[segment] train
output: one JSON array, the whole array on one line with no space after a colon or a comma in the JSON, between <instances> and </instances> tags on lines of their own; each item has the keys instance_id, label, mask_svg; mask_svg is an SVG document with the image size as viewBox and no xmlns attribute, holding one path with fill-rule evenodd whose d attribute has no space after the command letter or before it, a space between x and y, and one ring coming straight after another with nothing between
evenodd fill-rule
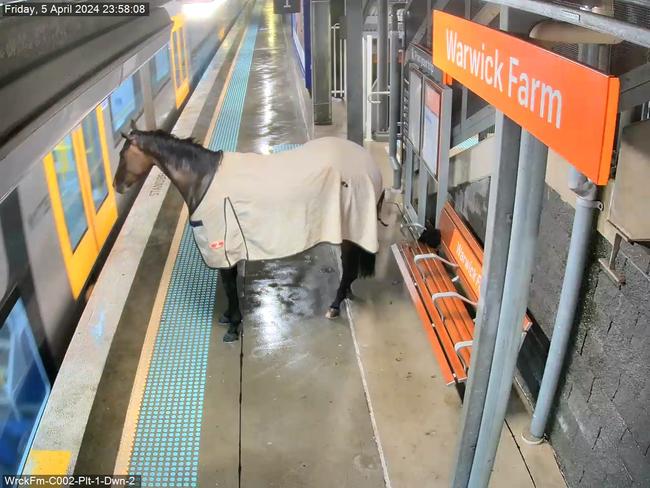
<instances>
[{"instance_id":1,"label":"train","mask_svg":"<svg viewBox=\"0 0 650 488\"><path fill-rule=\"evenodd\" d=\"M138 191L122 196L114 193L111 180L118 163L122 134L133 119L142 128L170 130L196 84L234 22L250 5L249 0L213 0L205 2L151 2L148 17L62 17L58 18L0 17L0 226L0 472L20 472L33 432L95 278Z\"/></svg>"}]
</instances>

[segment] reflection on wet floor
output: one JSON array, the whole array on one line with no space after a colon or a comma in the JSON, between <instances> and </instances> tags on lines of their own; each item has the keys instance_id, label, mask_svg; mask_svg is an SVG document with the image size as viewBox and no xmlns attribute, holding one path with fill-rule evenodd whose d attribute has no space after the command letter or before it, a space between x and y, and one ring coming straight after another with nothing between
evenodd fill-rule
<instances>
[{"instance_id":1,"label":"reflection on wet floor","mask_svg":"<svg viewBox=\"0 0 650 488\"><path fill-rule=\"evenodd\" d=\"M293 46L289 45L289 40L280 16L274 15L272 9L267 6L263 10L262 21L258 34L254 63L251 68L249 83L240 134L238 151L269 152L270 147L281 144L296 143L304 143L308 137L308 130L304 123L298 99L299 95L293 88L297 84L292 74L296 72L292 64L296 62L292 54Z\"/></svg>"}]
</instances>

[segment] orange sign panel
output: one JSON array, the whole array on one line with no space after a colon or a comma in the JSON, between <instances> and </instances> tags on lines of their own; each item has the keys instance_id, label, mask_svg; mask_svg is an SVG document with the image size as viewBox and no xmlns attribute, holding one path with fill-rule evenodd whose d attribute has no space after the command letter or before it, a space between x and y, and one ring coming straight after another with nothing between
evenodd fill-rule
<instances>
[{"instance_id":1,"label":"orange sign panel","mask_svg":"<svg viewBox=\"0 0 650 488\"><path fill-rule=\"evenodd\" d=\"M612 77L507 34L440 11L433 11L433 63L447 74L480 96L562 156L596 184L604 185L608 182L618 105L619 79Z\"/></svg>"}]
</instances>

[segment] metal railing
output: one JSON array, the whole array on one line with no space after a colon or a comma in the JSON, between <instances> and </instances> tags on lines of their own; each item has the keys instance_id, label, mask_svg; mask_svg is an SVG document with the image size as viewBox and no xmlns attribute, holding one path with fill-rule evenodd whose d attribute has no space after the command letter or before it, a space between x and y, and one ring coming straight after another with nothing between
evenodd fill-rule
<instances>
[{"instance_id":1,"label":"metal railing","mask_svg":"<svg viewBox=\"0 0 650 488\"><path fill-rule=\"evenodd\" d=\"M346 40L340 36L340 24L336 23L330 27L331 34L332 70L332 88L331 93L334 98L345 98L345 91L347 79L346 68Z\"/></svg>"}]
</instances>

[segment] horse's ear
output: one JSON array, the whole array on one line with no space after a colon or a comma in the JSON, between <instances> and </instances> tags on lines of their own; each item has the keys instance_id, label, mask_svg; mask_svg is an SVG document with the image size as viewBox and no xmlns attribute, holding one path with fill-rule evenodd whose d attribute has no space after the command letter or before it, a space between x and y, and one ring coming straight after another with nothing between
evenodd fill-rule
<instances>
[{"instance_id":1,"label":"horse's ear","mask_svg":"<svg viewBox=\"0 0 650 488\"><path fill-rule=\"evenodd\" d=\"M137 127L134 119L131 119L130 126L130 127L132 131L137 130Z\"/></svg>"},{"instance_id":2,"label":"horse's ear","mask_svg":"<svg viewBox=\"0 0 650 488\"><path fill-rule=\"evenodd\" d=\"M130 139L129 136L125 133L124 132L120 132L121 136L125 139L129 140Z\"/></svg>"}]
</instances>

